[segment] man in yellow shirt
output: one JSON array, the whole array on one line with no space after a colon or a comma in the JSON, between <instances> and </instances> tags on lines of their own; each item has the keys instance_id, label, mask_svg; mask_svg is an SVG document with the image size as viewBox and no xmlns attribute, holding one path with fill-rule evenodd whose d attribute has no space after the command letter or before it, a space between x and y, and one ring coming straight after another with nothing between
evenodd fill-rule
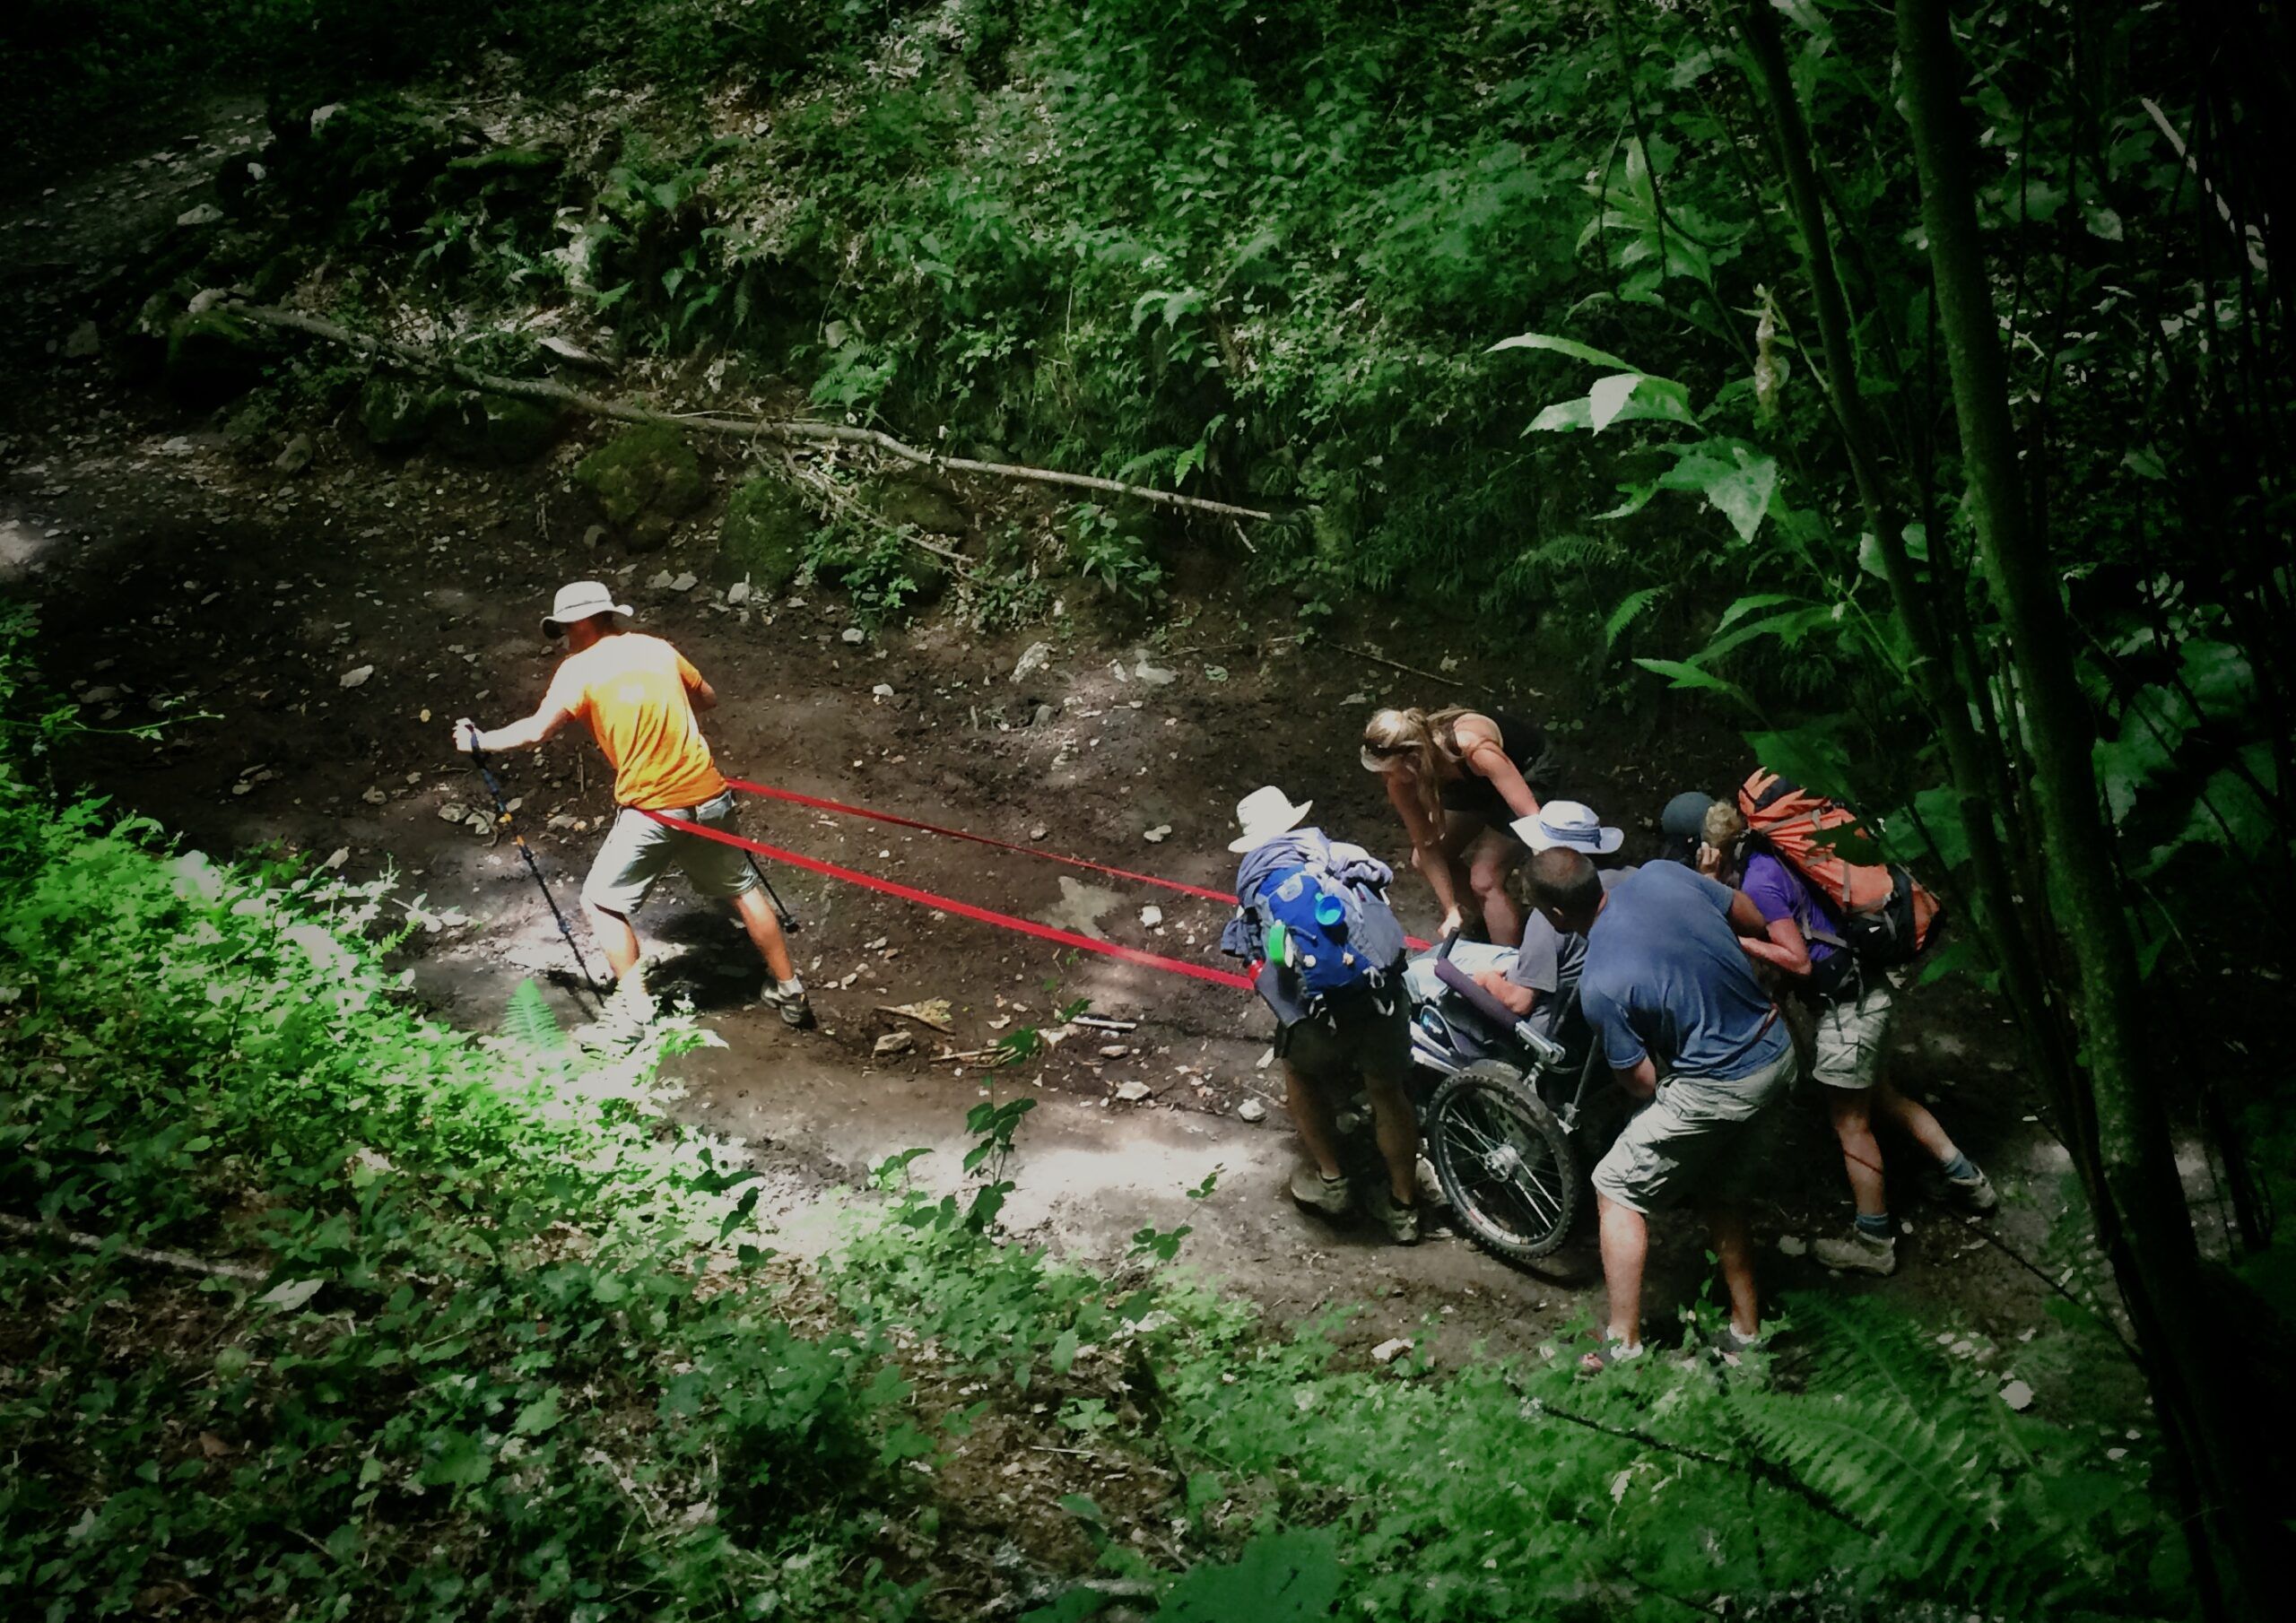
<instances>
[{"instance_id":1,"label":"man in yellow shirt","mask_svg":"<svg viewBox=\"0 0 2296 1623\"><path fill-rule=\"evenodd\" d=\"M730 901L770 972L761 996L794 1028L808 1024L812 1014L779 925L753 868L741 849L666 828L647 812L728 831L735 823L733 794L718 770L695 715L717 705L716 692L690 663L664 639L627 630L620 622L631 613L599 582L583 580L561 588L542 628L546 638L566 637L570 651L533 716L488 733L465 720L456 723L453 740L457 750L487 753L535 747L573 720L584 722L615 774L616 819L581 890L584 908L618 981L615 1005L603 1023L615 1035L634 1037L651 1011L637 971L640 946L631 919L655 882L674 863L700 893Z\"/></svg>"}]
</instances>

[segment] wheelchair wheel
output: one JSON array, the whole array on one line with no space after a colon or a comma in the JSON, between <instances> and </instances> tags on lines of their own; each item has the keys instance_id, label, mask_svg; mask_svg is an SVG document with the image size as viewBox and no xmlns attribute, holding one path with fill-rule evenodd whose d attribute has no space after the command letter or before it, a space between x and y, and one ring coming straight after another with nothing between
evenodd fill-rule
<instances>
[{"instance_id":1,"label":"wheelchair wheel","mask_svg":"<svg viewBox=\"0 0 2296 1623\"><path fill-rule=\"evenodd\" d=\"M1425 1109L1425 1138L1439 1180L1459 1223L1476 1245L1505 1262L1522 1263L1547 1255L1568 1234L1578 1200L1578 1173L1566 1133L1553 1113L1511 1067L1485 1060L1443 1081Z\"/></svg>"}]
</instances>

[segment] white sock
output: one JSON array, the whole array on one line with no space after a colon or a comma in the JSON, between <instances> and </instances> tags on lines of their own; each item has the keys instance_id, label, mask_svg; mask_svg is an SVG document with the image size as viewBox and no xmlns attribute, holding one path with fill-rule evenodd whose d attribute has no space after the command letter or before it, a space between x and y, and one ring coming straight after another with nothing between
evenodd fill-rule
<instances>
[{"instance_id":1,"label":"white sock","mask_svg":"<svg viewBox=\"0 0 2296 1623\"><path fill-rule=\"evenodd\" d=\"M801 995L804 990L801 979L794 977L787 980L778 981L776 990L784 996Z\"/></svg>"}]
</instances>

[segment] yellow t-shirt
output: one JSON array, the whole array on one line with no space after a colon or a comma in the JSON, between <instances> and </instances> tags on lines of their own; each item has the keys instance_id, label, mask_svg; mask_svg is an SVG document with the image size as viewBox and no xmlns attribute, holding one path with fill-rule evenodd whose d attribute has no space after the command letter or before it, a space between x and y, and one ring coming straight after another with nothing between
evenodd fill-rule
<instances>
[{"instance_id":1,"label":"yellow t-shirt","mask_svg":"<svg viewBox=\"0 0 2296 1623\"><path fill-rule=\"evenodd\" d=\"M544 707L561 707L586 723L615 775L614 799L619 805L648 810L679 810L702 804L726 790L696 719L689 694L702 682L698 671L667 642L651 636L621 631L565 659L552 679Z\"/></svg>"}]
</instances>

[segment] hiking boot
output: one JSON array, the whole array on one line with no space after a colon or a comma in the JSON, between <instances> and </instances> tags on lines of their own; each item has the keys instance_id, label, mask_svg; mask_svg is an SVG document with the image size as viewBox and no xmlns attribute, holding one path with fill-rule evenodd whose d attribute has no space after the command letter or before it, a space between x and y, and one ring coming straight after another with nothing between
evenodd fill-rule
<instances>
[{"instance_id":1,"label":"hiking boot","mask_svg":"<svg viewBox=\"0 0 2296 1623\"><path fill-rule=\"evenodd\" d=\"M1352 1196L1349 1180L1344 1176L1326 1176L1310 1162L1300 1166L1291 1177L1289 1190L1292 1196L1300 1206L1334 1217L1345 1216L1352 1209Z\"/></svg>"},{"instance_id":2,"label":"hiking boot","mask_svg":"<svg viewBox=\"0 0 2296 1623\"><path fill-rule=\"evenodd\" d=\"M813 1023L813 1015L801 981L792 981L784 985L769 978L760 994L760 1001L776 1011L784 1024L794 1029L804 1029Z\"/></svg>"},{"instance_id":3,"label":"hiking boot","mask_svg":"<svg viewBox=\"0 0 2296 1623\"><path fill-rule=\"evenodd\" d=\"M1406 1205L1397 1202L1384 1185L1370 1190L1367 1203L1370 1214L1396 1244L1406 1245L1415 1245L1422 1237L1421 1212L1416 1203Z\"/></svg>"},{"instance_id":4,"label":"hiking boot","mask_svg":"<svg viewBox=\"0 0 2296 1623\"><path fill-rule=\"evenodd\" d=\"M1950 1202L1972 1213L1989 1212L1998 1205L1998 1195L1989 1180L1981 1170L1972 1167L1971 1176L1963 1179L1941 1174L1941 1185Z\"/></svg>"},{"instance_id":5,"label":"hiking boot","mask_svg":"<svg viewBox=\"0 0 2296 1623\"><path fill-rule=\"evenodd\" d=\"M1847 1239L1822 1238L1812 1244L1811 1254L1824 1266L1839 1271L1857 1271L1885 1276L1893 1272L1896 1263L1895 1236L1874 1237L1854 1227Z\"/></svg>"},{"instance_id":6,"label":"hiking boot","mask_svg":"<svg viewBox=\"0 0 2296 1623\"><path fill-rule=\"evenodd\" d=\"M613 1056L629 1054L643 1041L655 1012L654 1001L640 989L634 994L628 988L619 989L606 1000L597 1019L571 1033L576 1046L590 1055Z\"/></svg>"}]
</instances>

